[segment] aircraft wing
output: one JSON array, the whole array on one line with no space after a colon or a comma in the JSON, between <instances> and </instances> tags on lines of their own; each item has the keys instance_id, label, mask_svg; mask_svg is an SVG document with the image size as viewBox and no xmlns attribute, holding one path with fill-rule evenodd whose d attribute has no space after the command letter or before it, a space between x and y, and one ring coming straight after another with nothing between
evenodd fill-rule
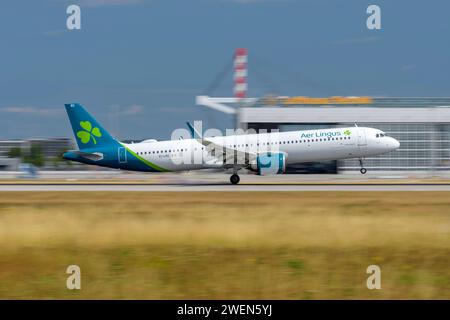
<instances>
[{"instance_id":1,"label":"aircraft wing","mask_svg":"<svg viewBox=\"0 0 450 320\"><path fill-rule=\"evenodd\" d=\"M215 143L207 139L197 139L198 142L206 147L206 149L210 155L217 159L217 161L222 161L224 167L234 167L236 163L242 167L247 166L252 161L256 160L257 154L255 153L241 151L231 148L226 147Z\"/></svg>"}]
</instances>

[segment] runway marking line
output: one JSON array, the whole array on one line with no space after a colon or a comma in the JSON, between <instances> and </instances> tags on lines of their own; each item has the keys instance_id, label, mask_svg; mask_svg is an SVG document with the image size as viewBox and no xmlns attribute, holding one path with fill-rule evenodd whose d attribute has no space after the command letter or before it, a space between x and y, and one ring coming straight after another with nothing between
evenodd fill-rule
<instances>
[{"instance_id":1,"label":"runway marking line","mask_svg":"<svg viewBox=\"0 0 450 320\"><path fill-rule=\"evenodd\" d=\"M401 183L361 182L344 183L334 182L322 182L318 183L312 182L245 182L236 186L237 189L240 186L268 186L273 185L284 186L282 185L291 186L450 186L450 183ZM173 183L163 183L159 182L151 183L113 183L103 182L99 183L95 182L64 183L56 182L44 183L0 183L0 186L175 186L187 186L185 187L194 186L198 187L205 186L223 186L232 185L226 182L222 183L219 182L215 183Z\"/></svg>"}]
</instances>

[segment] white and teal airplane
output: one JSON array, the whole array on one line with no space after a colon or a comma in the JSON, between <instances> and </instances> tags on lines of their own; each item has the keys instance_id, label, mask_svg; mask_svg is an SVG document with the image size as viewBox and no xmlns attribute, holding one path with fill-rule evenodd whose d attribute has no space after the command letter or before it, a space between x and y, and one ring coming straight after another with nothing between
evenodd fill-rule
<instances>
[{"instance_id":1,"label":"white and teal airplane","mask_svg":"<svg viewBox=\"0 0 450 320\"><path fill-rule=\"evenodd\" d=\"M233 171L229 181L233 184L238 184L240 180L237 172L244 167L260 175L271 174L281 174L285 172L286 164L295 163L356 158L360 161L361 173L365 174L367 170L363 167L363 159L368 156L375 156L395 150L401 146L399 142L378 129L363 127L351 127L314 130L235 135L204 138L190 125L192 138L188 139L161 141L151 139L136 143L123 143L112 137L79 103L65 104L65 106L79 149L68 151L62 156L66 159L87 164L132 171L155 172L184 171L217 168Z\"/></svg>"}]
</instances>

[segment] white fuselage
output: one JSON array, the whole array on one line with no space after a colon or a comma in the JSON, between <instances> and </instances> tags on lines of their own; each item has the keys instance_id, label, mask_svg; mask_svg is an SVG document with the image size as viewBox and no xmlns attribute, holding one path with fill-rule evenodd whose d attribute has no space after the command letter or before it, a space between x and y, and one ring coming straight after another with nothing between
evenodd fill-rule
<instances>
[{"instance_id":1,"label":"white fuselage","mask_svg":"<svg viewBox=\"0 0 450 320\"><path fill-rule=\"evenodd\" d=\"M354 158L361 158L378 155L392 151L399 147L399 142L395 139L388 136L378 129L363 127L349 127L345 128L338 128L315 130L254 134L213 137L207 138L210 142L228 149L233 149L252 154L260 154L270 152L280 152L286 154L286 164L293 163ZM194 139L187 139L183 140L156 141L127 144L124 145L145 160L171 171L193 170L222 167L223 163L216 160L200 142Z\"/></svg>"}]
</instances>

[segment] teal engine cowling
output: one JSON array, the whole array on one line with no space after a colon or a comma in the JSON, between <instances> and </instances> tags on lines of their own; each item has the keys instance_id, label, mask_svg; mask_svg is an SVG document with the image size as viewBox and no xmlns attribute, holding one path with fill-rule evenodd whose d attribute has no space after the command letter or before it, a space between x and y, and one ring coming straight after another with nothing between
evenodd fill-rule
<instances>
[{"instance_id":1,"label":"teal engine cowling","mask_svg":"<svg viewBox=\"0 0 450 320\"><path fill-rule=\"evenodd\" d=\"M264 154L260 154L257 156L255 161L251 164L250 169L255 172L259 175L268 175L281 174L285 173L286 169L286 153L266 153Z\"/></svg>"}]
</instances>

